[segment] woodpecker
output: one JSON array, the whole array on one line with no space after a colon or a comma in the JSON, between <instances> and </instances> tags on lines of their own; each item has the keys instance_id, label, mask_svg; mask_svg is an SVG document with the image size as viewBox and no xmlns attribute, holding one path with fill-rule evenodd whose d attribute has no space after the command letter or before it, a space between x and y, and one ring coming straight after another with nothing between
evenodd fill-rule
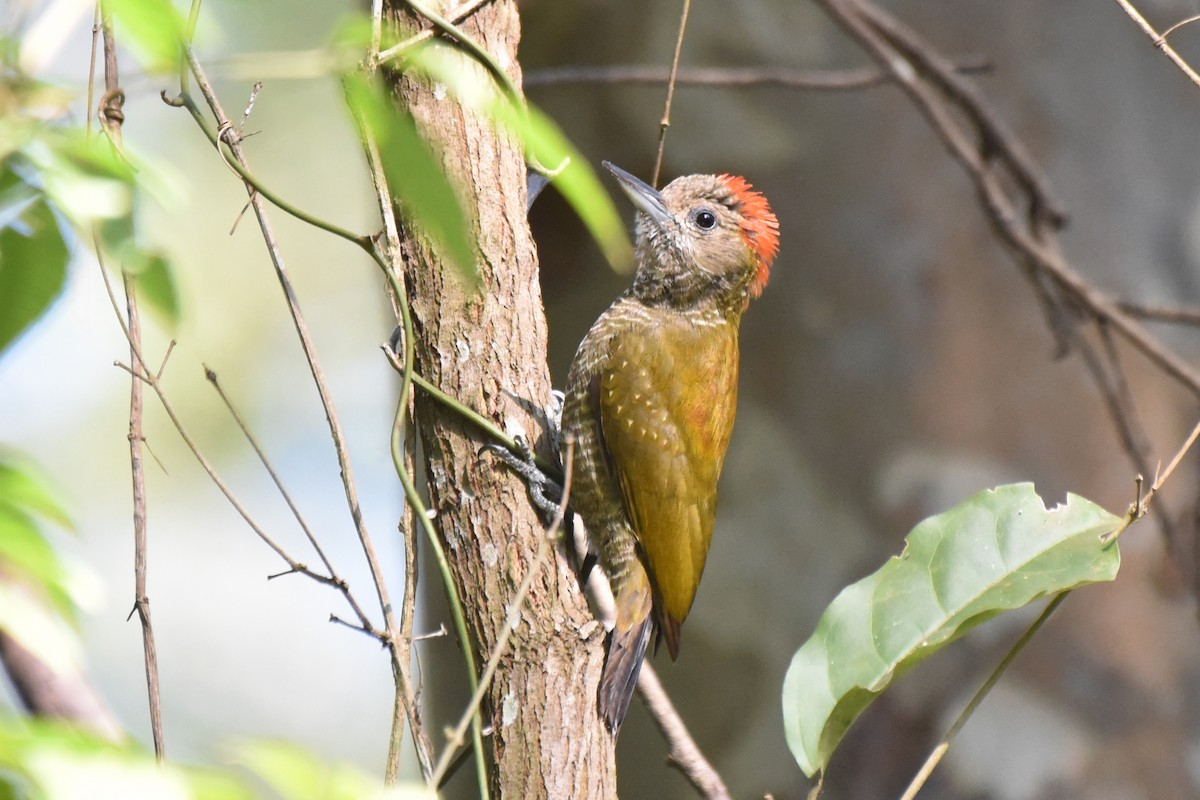
<instances>
[{"instance_id":1,"label":"woodpecker","mask_svg":"<svg viewBox=\"0 0 1200 800\"><path fill-rule=\"evenodd\" d=\"M582 518L614 591L615 619L598 693L599 714L615 737L625 717L652 632L657 631L656 646L665 639L672 661L679 655L680 628L693 603L709 549L715 518L717 485L735 417L741 318L749 303L764 290L778 247L778 222L765 197L742 178L729 175L692 175L676 178L660 192L620 168L604 162L636 209L636 273L633 285L602 314L579 345L570 370L563 413L564 441L574 440L572 506Z\"/></svg>"}]
</instances>

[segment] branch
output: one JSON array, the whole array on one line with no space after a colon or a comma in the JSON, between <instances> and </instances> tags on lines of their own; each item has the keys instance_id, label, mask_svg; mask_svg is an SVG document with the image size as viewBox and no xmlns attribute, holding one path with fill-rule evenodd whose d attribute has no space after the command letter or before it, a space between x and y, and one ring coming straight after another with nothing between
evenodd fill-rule
<instances>
[{"instance_id":1,"label":"branch","mask_svg":"<svg viewBox=\"0 0 1200 800\"><path fill-rule=\"evenodd\" d=\"M675 80L677 86L720 88L781 88L818 91L843 91L875 87L892 82L892 75L884 70L870 68L837 70L803 70L785 67L762 66L738 68L679 68ZM523 76L525 88L543 86L602 85L624 84L660 87L670 81L670 69L657 66L623 65L599 66L565 66L533 70ZM990 64L982 58L956 63L954 71L964 74L988 73L991 69Z\"/></svg>"},{"instance_id":2,"label":"branch","mask_svg":"<svg viewBox=\"0 0 1200 800\"><path fill-rule=\"evenodd\" d=\"M1166 38L1172 31L1193 20L1185 20L1172 26L1163 34L1158 33L1132 4L1129 0L1115 0L1118 4L1143 31L1151 40L1155 47L1162 51L1193 84L1200 88L1200 76L1167 42Z\"/></svg>"},{"instance_id":3,"label":"branch","mask_svg":"<svg viewBox=\"0 0 1200 800\"><path fill-rule=\"evenodd\" d=\"M217 374L211 368L204 366L207 381L212 385L230 414L259 459L325 568L328 576L322 576L323 580L339 590L351 608L359 622L359 629L376 638L382 638L372 624L351 591L348 583L338 574L287 490L256 437L254 436L245 420L237 410L220 385Z\"/></svg>"},{"instance_id":4,"label":"branch","mask_svg":"<svg viewBox=\"0 0 1200 800\"><path fill-rule=\"evenodd\" d=\"M389 642L396 642L397 629L381 566L363 518L352 468L345 442L345 437L311 338L261 197L256 187L247 182L246 188L269 254L282 290L325 414L341 473L346 502L375 586L379 604L384 617L384 626ZM246 169L246 161L238 136L214 91L190 44L185 42L185 54L191 73L217 122L220 140L225 142L238 165ZM361 237L339 233L344 237L361 244Z\"/></svg>"},{"instance_id":5,"label":"branch","mask_svg":"<svg viewBox=\"0 0 1200 800\"><path fill-rule=\"evenodd\" d=\"M1139 303L1132 301L1121 301L1117 304L1121 310L1131 316L1143 319L1165 322L1193 325L1200 325L1200 309L1171 307Z\"/></svg>"},{"instance_id":6,"label":"branch","mask_svg":"<svg viewBox=\"0 0 1200 800\"><path fill-rule=\"evenodd\" d=\"M140 320L134 275L122 269L122 279L126 302L127 335L129 342L131 363L135 372L131 379L128 439L130 454L133 506L135 590L134 609L138 616L142 632L144 663L153 744L156 758L161 763L166 755L162 721L160 684L156 645L147 590L147 538L146 491L142 455L143 435L143 385L136 373L147 371L140 359L141 339ZM100 116L103 127L116 148L121 151L124 92L120 89L116 45L113 29L111 8L102 0L98 3L103 39L105 91L101 101ZM93 242L101 272L105 273L104 256L98 232L93 230ZM93 36L93 64L95 43Z\"/></svg>"},{"instance_id":7,"label":"branch","mask_svg":"<svg viewBox=\"0 0 1200 800\"><path fill-rule=\"evenodd\" d=\"M660 123L657 152L650 186L657 186L660 174L665 148L666 135L670 124L670 115L674 94L685 31L691 4L691 0L683 0L677 38L667 83L667 88L663 114Z\"/></svg>"},{"instance_id":8,"label":"branch","mask_svg":"<svg viewBox=\"0 0 1200 800\"><path fill-rule=\"evenodd\" d=\"M377 54L374 63L385 63L396 58L415 46L435 37L440 31L435 28L429 28ZM445 18L451 23L457 25L473 14L481 7L492 0L472 0L448 11Z\"/></svg>"},{"instance_id":9,"label":"branch","mask_svg":"<svg viewBox=\"0 0 1200 800\"><path fill-rule=\"evenodd\" d=\"M669 746L668 763L677 768L700 794L709 800L728 800L730 795L719 774L698 748L650 664L643 663L637 687L654 722Z\"/></svg>"},{"instance_id":10,"label":"branch","mask_svg":"<svg viewBox=\"0 0 1200 800\"><path fill-rule=\"evenodd\" d=\"M1046 301L1057 314L1083 315L1090 323L1107 325L1195 396L1200 397L1200 373L1161 343L1110 298L1089 285L1060 253L1055 231L1067 217L1049 191L1048 182L1029 158L1022 144L1002 125L977 91L954 72L951 64L911 31L866 0L817 0L898 82L968 174L975 186L989 224L1014 255L1039 294L1052 293ZM1014 181L1020 191L1015 198L1006 191L1005 177ZM964 113L970 125L964 125L955 111ZM1062 320L1050 325L1056 330Z\"/></svg>"}]
</instances>

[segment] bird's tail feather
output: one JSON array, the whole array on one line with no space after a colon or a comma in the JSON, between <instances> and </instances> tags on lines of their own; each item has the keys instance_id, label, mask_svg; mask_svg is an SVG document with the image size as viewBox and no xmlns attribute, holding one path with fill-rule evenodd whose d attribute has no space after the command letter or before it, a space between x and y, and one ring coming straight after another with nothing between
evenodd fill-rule
<instances>
[{"instance_id":1,"label":"bird's tail feather","mask_svg":"<svg viewBox=\"0 0 1200 800\"><path fill-rule=\"evenodd\" d=\"M624 719L636 687L653 626L653 616L647 613L640 622L622 630L620 625L612 631L606 659L601 677L598 694L599 713L610 731L616 736Z\"/></svg>"}]
</instances>

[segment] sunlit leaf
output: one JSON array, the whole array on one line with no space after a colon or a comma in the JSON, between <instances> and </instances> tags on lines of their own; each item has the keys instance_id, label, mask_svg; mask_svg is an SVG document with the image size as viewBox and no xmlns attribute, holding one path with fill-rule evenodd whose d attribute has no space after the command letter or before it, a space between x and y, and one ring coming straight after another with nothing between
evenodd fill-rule
<instances>
[{"instance_id":1,"label":"sunlit leaf","mask_svg":"<svg viewBox=\"0 0 1200 800\"><path fill-rule=\"evenodd\" d=\"M552 177L550 185L556 188L572 207L601 249L610 266L622 273L632 269L634 259L625 224L590 164L576 150L554 122L533 106L523 115L509 102L499 100L493 114L525 143L529 157L552 171L562 165L563 169Z\"/></svg>"},{"instance_id":2,"label":"sunlit leaf","mask_svg":"<svg viewBox=\"0 0 1200 800\"><path fill-rule=\"evenodd\" d=\"M554 173L551 181L584 223L612 267L624 273L633 267L633 253L622 217L587 160L578 152L551 119L535 108L518 106L496 86L491 77L480 65L449 46L435 43L415 49L409 56L412 65L435 81L434 92L447 91L466 106L486 116L521 142L529 160Z\"/></svg>"},{"instance_id":3,"label":"sunlit leaf","mask_svg":"<svg viewBox=\"0 0 1200 800\"><path fill-rule=\"evenodd\" d=\"M131 49L147 70L157 72L177 70L182 57L182 45L186 29L184 18L169 0L108 0L117 24L118 41Z\"/></svg>"},{"instance_id":4,"label":"sunlit leaf","mask_svg":"<svg viewBox=\"0 0 1200 800\"><path fill-rule=\"evenodd\" d=\"M135 275L135 281L140 298L146 302L151 310L170 332L177 328L182 310L180 294L177 287L171 263L159 253L147 253L139 270Z\"/></svg>"},{"instance_id":5,"label":"sunlit leaf","mask_svg":"<svg viewBox=\"0 0 1200 800\"><path fill-rule=\"evenodd\" d=\"M1031 483L1004 486L978 494L953 509L923 521L908 535L904 551L871 575L844 589L826 610L809 640L796 652L783 685L783 711L787 741L802 770L810 776L823 769L851 723L900 674L982 622L998 614L1084 584L1114 579L1121 561L1115 544L1106 547L1099 536L1114 529L1121 520L1089 501L1071 494L1064 505L1047 510Z\"/></svg>"},{"instance_id":6,"label":"sunlit leaf","mask_svg":"<svg viewBox=\"0 0 1200 800\"><path fill-rule=\"evenodd\" d=\"M59 491L48 477L35 467L22 459L0 449L0 505L21 509L36 514L54 522L64 528L71 529L74 525L65 510Z\"/></svg>"},{"instance_id":7,"label":"sunlit leaf","mask_svg":"<svg viewBox=\"0 0 1200 800\"><path fill-rule=\"evenodd\" d=\"M61 135L43 137L22 148L22 155L30 164L33 172L26 179L37 182L51 204L82 228L95 221L127 217L132 213L134 174L131 167L122 161L102 137L90 142L80 136Z\"/></svg>"},{"instance_id":8,"label":"sunlit leaf","mask_svg":"<svg viewBox=\"0 0 1200 800\"><path fill-rule=\"evenodd\" d=\"M406 218L414 223L430 237L443 256L453 263L462 274L473 280L476 276L475 257L470 230L454 189L441 166L430 152L411 117L392 102L379 84L369 82L360 75L351 74L345 80L347 99L354 112L375 137L388 183Z\"/></svg>"},{"instance_id":9,"label":"sunlit leaf","mask_svg":"<svg viewBox=\"0 0 1200 800\"><path fill-rule=\"evenodd\" d=\"M0 314L0 353L49 308L62 291L65 284L69 250L54 215L40 195L8 172L0 180L9 185L7 190L0 190Z\"/></svg>"}]
</instances>

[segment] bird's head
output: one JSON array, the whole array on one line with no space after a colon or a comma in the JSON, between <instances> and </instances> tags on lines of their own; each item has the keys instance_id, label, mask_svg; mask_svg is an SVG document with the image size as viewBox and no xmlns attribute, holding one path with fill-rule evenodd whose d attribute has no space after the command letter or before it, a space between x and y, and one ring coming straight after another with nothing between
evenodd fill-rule
<instances>
[{"instance_id":1,"label":"bird's head","mask_svg":"<svg viewBox=\"0 0 1200 800\"><path fill-rule=\"evenodd\" d=\"M607 161L604 165L617 179L622 189L638 210L636 229L638 270L633 291L647 301L688 305L709 300L744 308L749 299L758 297L766 284L779 245L778 222L765 197L741 177L726 175L691 175L679 177L659 191Z\"/></svg>"}]
</instances>

